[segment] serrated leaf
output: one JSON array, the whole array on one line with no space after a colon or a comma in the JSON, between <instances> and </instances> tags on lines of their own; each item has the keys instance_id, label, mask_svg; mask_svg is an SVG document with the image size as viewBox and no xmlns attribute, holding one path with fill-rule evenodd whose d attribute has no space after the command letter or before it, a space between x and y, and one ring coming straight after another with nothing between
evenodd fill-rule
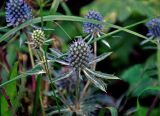
<instances>
[{"instance_id":1,"label":"serrated leaf","mask_svg":"<svg viewBox=\"0 0 160 116\"><path fill-rule=\"evenodd\" d=\"M84 73L87 78L97 87L103 91L106 92L107 85L102 81L103 80L98 79L92 75L88 73L84 70L83 71Z\"/></svg>"},{"instance_id":2,"label":"serrated leaf","mask_svg":"<svg viewBox=\"0 0 160 116\"><path fill-rule=\"evenodd\" d=\"M64 56L63 55L59 50L54 48L50 48L50 51L58 57Z\"/></svg>"},{"instance_id":3,"label":"serrated leaf","mask_svg":"<svg viewBox=\"0 0 160 116\"><path fill-rule=\"evenodd\" d=\"M59 63L63 65L69 65L69 63L59 59L55 59L55 62Z\"/></svg>"},{"instance_id":4,"label":"serrated leaf","mask_svg":"<svg viewBox=\"0 0 160 116\"><path fill-rule=\"evenodd\" d=\"M85 68L85 70L86 70L90 73L98 77L106 79L121 79L113 75L104 73L98 71L94 71L88 68Z\"/></svg>"},{"instance_id":5,"label":"serrated leaf","mask_svg":"<svg viewBox=\"0 0 160 116\"><path fill-rule=\"evenodd\" d=\"M64 74L58 77L52 79L52 82L56 82L67 78L70 77L73 72L74 71L70 71L70 72ZM51 82L50 81L50 80L47 79L47 81Z\"/></svg>"},{"instance_id":6,"label":"serrated leaf","mask_svg":"<svg viewBox=\"0 0 160 116\"><path fill-rule=\"evenodd\" d=\"M92 64L103 60L108 57L108 56L112 54L112 52L108 52L110 53L105 53L99 56L98 56L90 62L88 63L91 64Z\"/></svg>"}]
</instances>

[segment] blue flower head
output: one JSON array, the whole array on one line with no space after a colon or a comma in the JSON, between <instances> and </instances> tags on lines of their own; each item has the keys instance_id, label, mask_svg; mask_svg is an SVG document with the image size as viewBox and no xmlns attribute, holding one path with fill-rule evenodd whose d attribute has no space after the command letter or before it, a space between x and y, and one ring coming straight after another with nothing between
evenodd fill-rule
<instances>
[{"instance_id":1,"label":"blue flower head","mask_svg":"<svg viewBox=\"0 0 160 116\"><path fill-rule=\"evenodd\" d=\"M155 19L151 19L148 23L147 21L146 26L148 27L149 33L146 35L156 37L160 37L160 19L158 18L153 18Z\"/></svg>"},{"instance_id":2,"label":"blue flower head","mask_svg":"<svg viewBox=\"0 0 160 116\"><path fill-rule=\"evenodd\" d=\"M71 44L69 51L68 57L68 61L70 65L73 69L77 71L78 70L80 70L86 67L90 67L89 61L90 62L93 58L93 56L91 48L82 38L79 38L79 39Z\"/></svg>"},{"instance_id":3,"label":"blue flower head","mask_svg":"<svg viewBox=\"0 0 160 116\"><path fill-rule=\"evenodd\" d=\"M14 27L19 25L27 20L31 19L32 17L31 9L28 5L24 0L8 0L6 4L6 23L7 21L8 25L13 26L14 26Z\"/></svg>"},{"instance_id":4,"label":"blue flower head","mask_svg":"<svg viewBox=\"0 0 160 116\"><path fill-rule=\"evenodd\" d=\"M104 26L101 24L97 24L86 22L84 24L84 31L85 33L94 35L94 36L98 34L103 30ZM103 18L101 14L100 13L93 10L90 10L85 17L87 19L91 19L99 21L103 21Z\"/></svg>"}]
</instances>

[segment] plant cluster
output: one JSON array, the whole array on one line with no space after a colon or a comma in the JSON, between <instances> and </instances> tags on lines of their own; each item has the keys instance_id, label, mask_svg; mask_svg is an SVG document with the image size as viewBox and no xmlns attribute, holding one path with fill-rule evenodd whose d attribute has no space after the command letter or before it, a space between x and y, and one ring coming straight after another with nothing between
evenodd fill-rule
<instances>
[{"instance_id":1,"label":"plant cluster","mask_svg":"<svg viewBox=\"0 0 160 116\"><path fill-rule=\"evenodd\" d=\"M10 115L23 115L24 111L30 113L25 115L31 115L35 116L40 115L44 115L85 116L94 116L98 115L97 112L101 115L104 108L110 110L110 114L114 116L118 115L118 111L122 111L125 104L121 104L126 101L125 97L132 95L132 91L135 92L138 97L146 90L143 85L143 90L138 90L130 87L128 91L117 100L115 102L109 95L107 92L107 85L116 81L126 80L132 84L129 77L134 75L138 77L140 73L132 73L133 70L138 72L141 66L136 67L122 74L122 79L112 74L108 74L97 70L97 63L101 62L113 54L114 54L114 49L112 49L112 42L105 39L105 37L110 36L121 31L123 31L144 39L146 39L140 43L143 44L150 42L156 45L157 55L157 61L156 74L159 83L160 79L160 26L160 18L153 18L150 20L141 21L140 23L146 23L149 32L148 32L147 36L142 35L127 28L129 28L138 25L138 23L125 27L118 26L108 22L98 10L88 10L84 17L72 16L72 15L65 1L57 0L46 0L35 1L25 0L6 0L5 13L7 26L0 28L1 33L0 43L7 42L4 46L0 47L0 52L3 57L1 63L5 70L1 70L0 78L0 102L1 100L0 106L1 114L5 116ZM71 27L64 29L61 24L68 25L63 23L66 21L73 21L69 23L74 29L78 28L80 34L73 34L72 38L67 32ZM12 49L10 44L15 44L16 53L13 48L11 54L15 57L9 56L12 63L8 63L8 60L2 51L5 49ZM32 103L31 108L26 108L30 111L25 111L25 105L19 102L25 100L29 97L32 98ZM131 114L139 110L140 108L139 102L137 98L137 108L131 109L125 113ZM62 15L58 14L57 10L60 3L67 15ZM97 43L99 39L103 49L100 56L98 52L100 48ZM110 27L115 29L114 31L106 33L106 27ZM57 33L58 28L60 30L62 37L60 38ZM148 85L150 88L150 83L155 83L155 80L150 80ZM49 9L48 6L50 7L50 12L47 12L43 9ZM148 79L148 75L146 75L147 70L143 76ZM126 17L126 16L119 20L123 21ZM83 25L78 24L75 22L81 22ZM151 90L156 88L152 86ZM160 89L157 86L156 91ZM157 83L154 85L159 86ZM109 66L105 66L104 69ZM139 83L143 83L143 81ZM159 96L158 92L157 96Z\"/></svg>"}]
</instances>

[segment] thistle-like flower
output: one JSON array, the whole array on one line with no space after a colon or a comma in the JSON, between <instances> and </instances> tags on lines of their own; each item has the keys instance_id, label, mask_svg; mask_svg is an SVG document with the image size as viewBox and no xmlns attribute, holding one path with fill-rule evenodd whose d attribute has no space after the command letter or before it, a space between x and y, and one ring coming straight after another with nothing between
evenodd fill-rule
<instances>
[{"instance_id":1,"label":"thistle-like flower","mask_svg":"<svg viewBox=\"0 0 160 116\"><path fill-rule=\"evenodd\" d=\"M39 29L35 30L34 30L32 34L32 44L33 44L35 48L39 48L40 47L44 44L45 40L45 36L44 31L43 31Z\"/></svg>"},{"instance_id":2,"label":"thistle-like flower","mask_svg":"<svg viewBox=\"0 0 160 116\"><path fill-rule=\"evenodd\" d=\"M155 19L151 19L148 23L147 21L146 26L147 26L149 31L148 36L159 37L160 37L160 19L158 18L153 18Z\"/></svg>"},{"instance_id":3,"label":"thistle-like flower","mask_svg":"<svg viewBox=\"0 0 160 116\"><path fill-rule=\"evenodd\" d=\"M8 0L8 2L6 4L6 22L7 22L9 26L14 26L14 27L19 25L27 20L31 19L32 17L31 9L24 0Z\"/></svg>"},{"instance_id":4,"label":"thistle-like flower","mask_svg":"<svg viewBox=\"0 0 160 116\"><path fill-rule=\"evenodd\" d=\"M104 91L106 91L106 85L101 78L102 78L107 79L119 79L119 78L113 75L107 74L92 70L91 67L95 62L98 62L104 59L111 54L111 52L102 54L102 55L95 57L93 57L91 47L81 38L80 38L74 42L70 45L69 52L67 52L67 58L65 57L64 59L64 54L60 52L57 52L57 50L51 49L52 53L57 57L51 58L50 56L50 60L52 60L62 64L65 65L69 66L71 70L68 73L64 74L57 78L57 80L59 80L70 77L73 73L78 72L83 72L83 73L87 79L88 79L97 87ZM101 77L100 78L96 78L99 77Z\"/></svg>"},{"instance_id":5,"label":"thistle-like flower","mask_svg":"<svg viewBox=\"0 0 160 116\"><path fill-rule=\"evenodd\" d=\"M92 36L96 36L100 34L100 31L101 33L104 27L102 24L96 24L88 22L85 22L84 25L84 32L88 34L91 34ZM93 10L90 10L85 17L87 19L91 19L99 21L103 21L103 18L101 14L100 13Z\"/></svg>"},{"instance_id":6,"label":"thistle-like flower","mask_svg":"<svg viewBox=\"0 0 160 116\"><path fill-rule=\"evenodd\" d=\"M68 61L72 68L77 71L83 69L84 67L88 67L89 69L90 65L89 62L90 62L92 58L93 60L93 56L91 48L88 44L83 41L85 40L79 39L76 41L72 43L74 44L71 44L68 55Z\"/></svg>"}]
</instances>

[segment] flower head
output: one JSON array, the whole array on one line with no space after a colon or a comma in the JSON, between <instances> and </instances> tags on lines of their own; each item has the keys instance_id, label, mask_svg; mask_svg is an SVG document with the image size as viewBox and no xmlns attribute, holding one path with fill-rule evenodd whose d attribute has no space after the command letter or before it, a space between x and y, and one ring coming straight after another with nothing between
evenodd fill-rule
<instances>
[{"instance_id":1,"label":"flower head","mask_svg":"<svg viewBox=\"0 0 160 116\"><path fill-rule=\"evenodd\" d=\"M14 26L14 27L19 25L27 20L32 18L31 9L24 0L8 0L8 2L6 4L6 23L7 21L8 25L10 25Z\"/></svg>"},{"instance_id":2,"label":"flower head","mask_svg":"<svg viewBox=\"0 0 160 116\"><path fill-rule=\"evenodd\" d=\"M85 33L94 35L94 36L100 33L103 29L104 28L102 24L97 24L86 22L84 24L84 31ZM103 21L103 18L101 14L100 13L93 10L90 10L85 17L87 19L91 19L99 21Z\"/></svg>"},{"instance_id":3,"label":"flower head","mask_svg":"<svg viewBox=\"0 0 160 116\"><path fill-rule=\"evenodd\" d=\"M32 40L35 46L35 47L39 47L42 46L45 40L45 35L43 31L39 29L35 30L34 30L32 34Z\"/></svg>"},{"instance_id":4,"label":"flower head","mask_svg":"<svg viewBox=\"0 0 160 116\"><path fill-rule=\"evenodd\" d=\"M158 18L153 18L155 19L151 19L148 23L147 21L146 26L147 26L149 31L148 35L151 36L156 37L160 37L160 19Z\"/></svg>"},{"instance_id":5,"label":"flower head","mask_svg":"<svg viewBox=\"0 0 160 116\"><path fill-rule=\"evenodd\" d=\"M68 59L69 64L70 62L71 68L72 66L75 70L79 70L85 67L90 67L89 63L93 57L92 51L89 45L82 39L78 39L78 40L72 43L69 50Z\"/></svg>"}]
</instances>

